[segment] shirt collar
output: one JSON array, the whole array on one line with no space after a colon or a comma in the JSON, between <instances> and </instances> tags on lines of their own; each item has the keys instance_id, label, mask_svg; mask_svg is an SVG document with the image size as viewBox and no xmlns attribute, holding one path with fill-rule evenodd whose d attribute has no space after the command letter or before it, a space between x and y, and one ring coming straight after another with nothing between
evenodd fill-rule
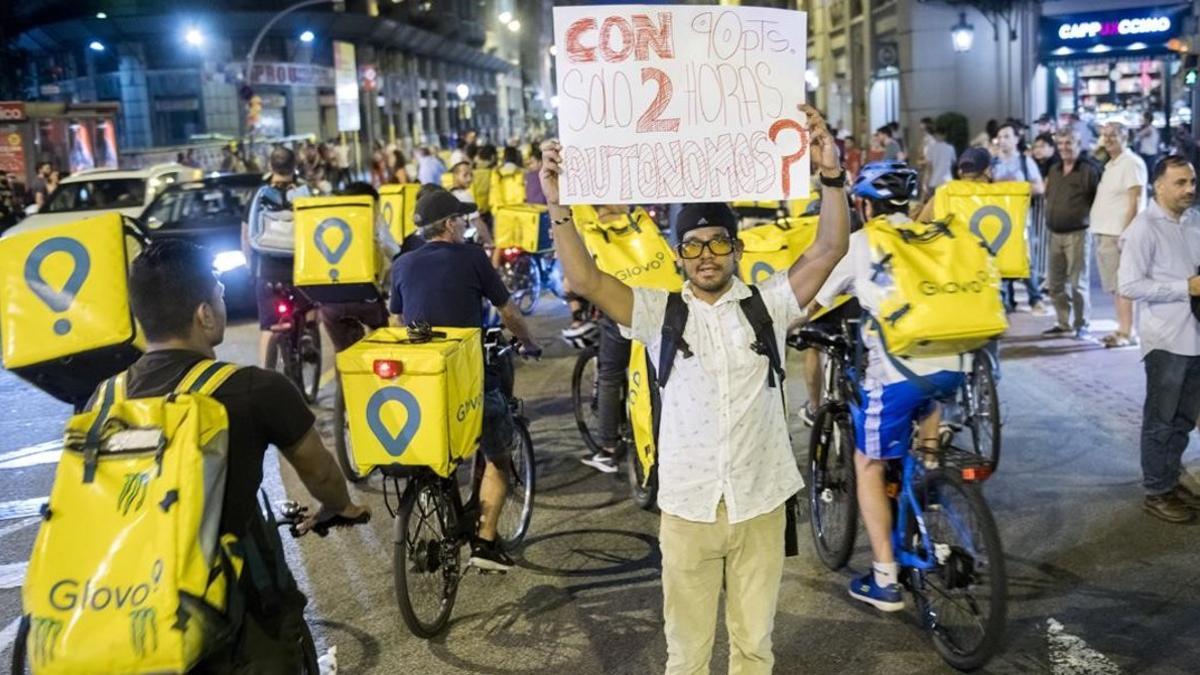
<instances>
[{"instance_id":1,"label":"shirt collar","mask_svg":"<svg viewBox=\"0 0 1200 675\"><path fill-rule=\"evenodd\" d=\"M745 283L735 276L730 287L712 306L715 307L728 302L737 302L750 296L751 292L749 288ZM704 301L696 297L692 290L692 283L689 281L683 285L682 295L686 300L704 304L709 304Z\"/></svg>"},{"instance_id":2,"label":"shirt collar","mask_svg":"<svg viewBox=\"0 0 1200 675\"><path fill-rule=\"evenodd\" d=\"M1156 200L1151 199L1147 208L1151 217L1157 220L1164 221L1178 225L1187 219L1189 214L1186 209L1177 220L1171 214L1161 207Z\"/></svg>"}]
</instances>

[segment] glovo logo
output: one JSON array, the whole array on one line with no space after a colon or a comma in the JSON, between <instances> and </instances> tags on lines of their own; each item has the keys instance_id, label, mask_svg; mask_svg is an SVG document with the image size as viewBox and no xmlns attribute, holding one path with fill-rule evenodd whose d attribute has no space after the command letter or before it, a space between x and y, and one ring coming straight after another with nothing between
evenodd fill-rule
<instances>
[{"instance_id":1,"label":"glovo logo","mask_svg":"<svg viewBox=\"0 0 1200 675\"><path fill-rule=\"evenodd\" d=\"M977 293L982 293L987 286L987 273L981 270L976 273L976 278L963 281L952 281L940 283L928 280L921 281L919 285L921 293L930 296L942 294Z\"/></svg>"},{"instance_id":2,"label":"glovo logo","mask_svg":"<svg viewBox=\"0 0 1200 675\"><path fill-rule=\"evenodd\" d=\"M149 579L140 583L105 585L86 578L81 585L79 579L69 578L61 579L52 585L48 593L48 599L51 606L60 611L89 611L122 610L127 608L135 610L145 605L151 595L158 591L164 567L162 559L153 562Z\"/></svg>"},{"instance_id":3,"label":"glovo logo","mask_svg":"<svg viewBox=\"0 0 1200 675\"><path fill-rule=\"evenodd\" d=\"M983 241L992 255L996 256L1011 235L1012 229L1012 221L1008 212L1000 206L994 205L986 205L975 211L970 220L969 228L972 233ZM988 218L995 218L999 223L999 231L994 239L989 241L982 231L983 221Z\"/></svg>"},{"instance_id":4,"label":"glovo logo","mask_svg":"<svg viewBox=\"0 0 1200 675\"><path fill-rule=\"evenodd\" d=\"M389 228L393 226L394 210L391 201L385 201L382 208L382 217Z\"/></svg>"},{"instance_id":5,"label":"glovo logo","mask_svg":"<svg viewBox=\"0 0 1200 675\"><path fill-rule=\"evenodd\" d=\"M457 421L463 422L470 413L475 410L483 408L483 396L482 393L472 398L467 400L458 407L456 417Z\"/></svg>"},{"instance_id":6,"label":"glovo logo","mask_svg":"<svg viewBox=\"0 0 1200 675\"><path fill-rule=\"evenodd\" d=\"M314 234L314 242L317 249L330 265L329 276L332 281L336 282L339 277L339 272L334 266L338 264L348 249L352 241L352 232L348 224L340 218L327 218L316 227ZM326 242L326 232L337 229L341 234L340 240L336 247L331 249Z\"/></svg>"},{"instance_id":7,"label":"glovo logo","mask_svg":"<svg viewBox=\"0 0 1200 675\"><path fill-rule=\"evenodd\" d=\"M61 313L68 310L85 282L90 271L90 257L85 247L77 240L67 237L55 237L39 243L30 254L25 263L24 276L30 290L54 312ZM61 290L54 290L41 275L41 268L45 260L54 253L67 253L73 260L73 268ZM62 336L70 332L72 323L64 317L54 321L53 329L56 334Z\"/></svg>"},{"instance_id":8,"label":"glovo logo","mask_svg":"<svg viewBox=\"0 0 1200 675\"><path fill-rule=\"evenodd\" d=\"M752 266L750 274L752 284L758 284L766 280L775 273L775 269L770 265L763 261L759 261Z\"/></svg>"},{"instance_id":9,"label":"glovo logo","mask_svg":"<svg viewBox=\"0 0 1200 675\"><path fill-rule=\"evenodd\" d=\"M647 273L661 269L666 260L666 255L661 252L657 252L653 260L644 264L638 264L623 270L619 270L615 276L620 280L624 281L638 276L643 273Z\"/></svg>"},{"instance_id":10,"label":"glovo logo","mask_svg":"<svg viewBox=\"0 0 1200 675\"><path fill-rule=\"evenodd\" d=\"M366 411L367 426L389 455L399 457L404 453L420 428L421 414L419 403L412 393L400 387L393 386L381 389L375 392L368 401ZM400 403L405 409L407 419L398 433L394 435L390 432L382 418L383 405L390 402Z\"/></svg>"}]
</instances>

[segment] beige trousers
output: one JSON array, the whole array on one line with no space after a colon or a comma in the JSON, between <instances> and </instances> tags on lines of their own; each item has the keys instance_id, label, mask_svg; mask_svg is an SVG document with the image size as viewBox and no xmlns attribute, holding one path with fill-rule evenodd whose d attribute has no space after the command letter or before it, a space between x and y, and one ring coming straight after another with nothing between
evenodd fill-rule
<instances>
[{"instance_id":1,"label":"beige trousers","mask_svg":"<svg viewBox=\"0 0 1200 675\"><path fill-rule=\"evenodd\" d=\"M726 623L730 641L729 674L734 675L767 674L773 668L772 633L784 560L785 513L783 505L766 514L732 525L728 521L724 501L718 505L716 523L698 523L662 513L659 541L662 552L665 632L668 652L667 675L702 675L708 673L716 625L719 595L725 589Z\"/></svg>"}]
</instances>

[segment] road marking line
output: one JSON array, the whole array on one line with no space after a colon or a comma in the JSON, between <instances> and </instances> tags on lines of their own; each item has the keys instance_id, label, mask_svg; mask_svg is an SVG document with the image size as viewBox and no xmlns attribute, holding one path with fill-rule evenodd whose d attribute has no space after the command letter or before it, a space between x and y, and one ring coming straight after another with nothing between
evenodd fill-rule
<instances>
[{"instance_id":1,"label":"road marking line","mask_svg":"<svg viewBox=\"0 0 1200 675\"><path fill-rule=\"evenodd\" d=\"M3 453L0 453L0 463L4 463L30 456L50 451L62 450L62 440L54 440L38 444Z\"/></svg>"},{"instance_id":2,"label":"road marking line","mask_svg":"<svg viewBox=\"0 0 1200 675\"><path fill-rule=\"evenodd\" d=\"M22 521L9 525L0 528L0 539L1 539L8 535L26 528L37 523L42 519L34 517L35 518L28 518Z\"/></svg>"},{"instance_id":3,"label":"road marking line","mask_svg":"<svg viewBox=\"0 0 1200 675\"><path fill-rule=\"evenodd\" d=\"M1107 657L1090 647L1080 638L1065 632L1064 625L1050 617L1047 621L1047 635L1049 646L1049 658L1053 675L1121 675L1120 667Z\"/></svg>"},{"instance_id":4,"label":"road marking line","mask_svg":"<svg viewBox=\"0 0 1200 675\"><path fill-rule=\"evenodd\" d=\"M48 502L48 497L40 497L31 499L0 502L0 521L22 519L32 516L40 515L42 505Z\"/></svg>"},{"instance_id":5,"label":"road marking line","mask_svg":"<svg viewBox=\"0 0 1200 675\"><path fill-rule=\"evenodd\" d=\"M24 562L0 565L0 590L18 588L23 584L28 568L28 561Z\"/></svg>"},{"instance_id":6,"label":"road marking line","mask_svg":"<svg viewBox=\"0 0 1200 675\"><path fill-rule=\"evenodd\" d=\"M15 641L18 631L21 619L22 618L18 617L12 621L0 631L0 653L5 652Z\"/></svg>"},{"instance_id":7,"label":"road marking line","mask_svg":"<svg viewBox=\"0 0 1200 675\"><path fill-rule=\"evenodd\" d=\"M28 454L4 461L0 461L0 470L4 470L26 468L34 466L50 464L56 464L59 460L62 454L62 448L61 447Z\"/></svg>"}]
</instances>

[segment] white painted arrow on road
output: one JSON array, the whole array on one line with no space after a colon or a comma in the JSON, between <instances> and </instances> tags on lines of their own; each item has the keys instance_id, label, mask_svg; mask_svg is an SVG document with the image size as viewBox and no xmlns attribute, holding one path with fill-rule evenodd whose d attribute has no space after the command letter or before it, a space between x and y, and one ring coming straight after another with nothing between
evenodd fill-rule
<instances>
[{"instance_id":1,"label":"white painted arrow on road","mask_svg":"<svg viewBox=\"0 0 1200 675\"><path fill-rule=\"evenodd\" d=\"M1065 632L1064 625L1050 617L1047 621L1047 633L1051 671L1055 675L1121 675L1121 670L1112 660L1090 647L1080 638Z\"/></svg>"}]
</instances>

